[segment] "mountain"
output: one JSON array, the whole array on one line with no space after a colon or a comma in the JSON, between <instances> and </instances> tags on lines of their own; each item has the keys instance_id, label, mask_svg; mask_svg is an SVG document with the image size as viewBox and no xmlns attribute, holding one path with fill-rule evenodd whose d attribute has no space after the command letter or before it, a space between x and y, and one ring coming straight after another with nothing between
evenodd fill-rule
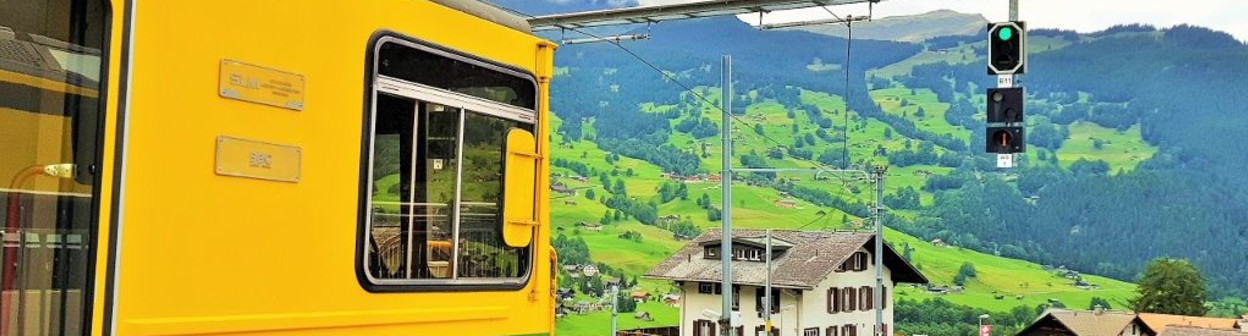
<instances>
[{"instance_id":1,"label":"mountain","mask_svg":"<svg viewBox=\"0 0 1248 336\"><path fill-rule=\"evenodd\" d=\"M1186 25L1161 30L1148 26L1122 26L1091 34L1049 29L1031 31L1031 63L1026 77L1029 148L1018 169L998 170L984 148L983 89L996 84L984 74L982 37L946 36L915 42L856 40L850 60L844 58L845 39L801 31L758 31L731 17L675 22L652 27L653 40L611 44L563 46L557 54L551 109L557 115L553 181L578 192L551 200L560 260L573 263L597 263L626 278L639 274L682 244L680 238L721 225L717 184L704 182L720 169L719 55L733 54L736 93L733 108L734 165L758 168L860 167L888 163L885 221L892 243L914 249L910 257L944 284L953 281L962 260L972 262L983 278L970 280L966 294L944 298L967 317L975 310L1009 311L1023 322L1051 297L1073 308L1084 308L1095 296L1121 309L1132 294L1129 284L1150 260L1161 257L1186 258L1198 266L1209 281L1216 314L1243 313L1237 297L1248 297L1248 253L1248 220L1248 152L1234 150L1218 141L1248 128L1247 99L1238 93L1248 90L1248 47L1221 32ZM734 226L817 230L860 229L872 196L870 185L800 173L758 174L740 176L734 186ZM599 314L560 319L560 330L584 331L605 321ZM910 290L899 307L928 307L926 292ZM973 318L953 329L928 334L939 336L973 333ZM1042 265L1079 272L1079 280L1056 278ZM654 293L670 291L666 284L641 280L639 286ZM671 310L647 305L659 324ZM600 230L576 225L581 222L606 224ZM957 248L934 248L937 238Z\"/></svg>"},{"instance_id":2,"label":"mountain","mask_svg":"<svg viewBox=\"0 0 1248 336\"><path fill-rule=\"evenodd\" d=\"M984 31L988 21L981 14L965 14L949 10L939 10L918 15L888 17L874 20L870 22L853 23L853 38L860 39L887 40L906 42L920 42L934 37L979 35ZM792 29L839 37L847 37L848 29L843 25L823 25L792 28Z\"/></svg>"}]
</instances>

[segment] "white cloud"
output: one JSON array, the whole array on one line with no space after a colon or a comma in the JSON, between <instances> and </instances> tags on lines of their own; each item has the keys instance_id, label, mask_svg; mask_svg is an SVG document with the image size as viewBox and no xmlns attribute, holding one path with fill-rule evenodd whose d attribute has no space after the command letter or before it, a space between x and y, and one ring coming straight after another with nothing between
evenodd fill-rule
<instances>
[{"instance_id":1,"label":"white cloud","mask_svg":"<svg viewBox=\"0 0 1248 336\"><path fill-rule=\"evenodd\" d=\"M1057 28L1088 32L1100 30L1117 24L1143 23L1163 27L1186 23L1229 32L1241 40L1248 40L1248 20L1243 19L1248 13L1248 0L1193 0L1180 3L1158 0L1020 0L1020 18L1034 28ZM1008 19L1008 0L886 0L876 4L874 11L877 18L890 16L919 14L939 9L949 9L965 13L976 13L984 15L989 21L1004 21ZM766 22L778 22L817 19L829 17L823 9L810 9L767 14ZM851 5L832 8L838 14L867 15L866 5ZM689 2L692 0L638 0L643 5ZM748 21L757 21L757 14L741 17Z\"/></svg>"}]
</instances>

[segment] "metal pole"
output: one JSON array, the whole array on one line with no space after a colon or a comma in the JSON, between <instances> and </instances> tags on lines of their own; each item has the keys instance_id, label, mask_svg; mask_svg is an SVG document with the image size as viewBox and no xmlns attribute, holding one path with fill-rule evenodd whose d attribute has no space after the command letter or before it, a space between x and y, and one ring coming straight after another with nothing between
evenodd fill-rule
<instances>
[{"instance_id":1,"label":"metal pole","mask_svg":"<svg viewBox=\"0 0 1248 336\"><path fill-rule=\"evenodd\" d=\"M876 318L875 335L883 336L883 322L884 318L883 305L884 278L883 273L883 253L884 249L883 238L884 240L882 221L884 184L885 174L887 167L882 165L876 167L873 172L875 185L875 204L873 213L875 229L875 242L874 265L876 276L876 287L873 294L876 313Z\"/></svg>"},{"instance_id":2,"label":"metal pole","mask_svg":"<svg viewBox=\"0 0 1248 336\"><path fill-rule=\"evenodd\" d=\"M766 249L765 253L766 263L766 272L764 313L765 319L765 335L770 336L772 332L772 323L771 319L772 315L772 270L771 266L772 254L772 229L766 229Z\"/></svg>"},{"instance_id":3,"label":"metal pole","mask_svg":"<svg viewBox=\"0 0 1248 336\"><path fill-rule=\"evenodd\" d=\"M1009 21L1018 21L1019 13L1019 0L1009 0Z\"/></svg>"},{"instance_id":4,"label":"metal pole","mask_svg":"<svg viewBox=\"0 0 1248 336\"><path fill-rule=\"evenodd\" d=\"M618 313L619 295L619 286L615 284L612 288L612 299L611 328L611 332L610 336L617 336L617 319Z\"/></svg>"},{"instance_id":5,"label":"metal pole","mask_svg":"<svg viewBox=\"0 0 1248 336\"><path fill-rule=\"evenodd\" d=\"M732 296L732 287L731 256L732 252L731 217L731 193L732 171L731 166L732 156L731 117L733 95L732 86L732 60L730 55L722 55L723 62L721 91L722 118L721 122L722 132L722 168L721 177L722 213L721 252L722 280L721 287L722 307L720 321L721 335L731 336Z\"/></svg>"}]
</instances>

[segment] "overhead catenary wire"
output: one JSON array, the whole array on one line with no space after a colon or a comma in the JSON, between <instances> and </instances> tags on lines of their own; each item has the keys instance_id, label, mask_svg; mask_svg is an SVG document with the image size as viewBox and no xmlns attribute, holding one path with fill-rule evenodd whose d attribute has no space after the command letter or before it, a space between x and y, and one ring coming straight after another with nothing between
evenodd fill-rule
<instances>
[{"instance_id":1,"label":"overhead catenary wire","mask_svg":"<svg viewBox=\"0 0 1248 336\"><path fill-rule=\"evenodd\" d=\"M579 28L567 27L566 29L597 39L603 40L613 45L662 76L668 81L680 87L698 99L723 114L729 115L734 121L748 128L754 125L731 113L725 113L719 106L690 86L683 83L679 79L665 71L650 61L628 48L618 41L607 39ZM817 161L807 159L785 152L785 155L800 162L810 164L814 170L822 170L835 173L838 169L828 167ZM494 4L499 8L528 18L532 20L540 20L540 18L515 9ZM765 134L757 134L765 140L781 147L786 147L786 145ZM841 181L842 186L848 185L849 181L839 174L831 174ZM845 138L848 138L848 124L845 124ZM845 98L847 108L845 112L848 116L848 97ZM846 68L846 83L848 83L848 68ZM831 9L823 8L831 14ZM724 100L729 97L720 97ZM845 162L847 168L849 162ZM846 147L845 152L849 152Z\"/></svg>"}]
</instances>

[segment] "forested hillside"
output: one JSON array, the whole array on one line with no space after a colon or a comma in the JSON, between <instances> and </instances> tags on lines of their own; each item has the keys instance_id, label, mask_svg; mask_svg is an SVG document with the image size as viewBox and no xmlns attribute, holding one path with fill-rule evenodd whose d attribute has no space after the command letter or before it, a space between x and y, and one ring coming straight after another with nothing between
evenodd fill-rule
<instances>
[{"instance_id":1,"label":"forested hillside","mask_svg":"<svg viewBox=\"0 0 1248 336\"><path fill-rule=\"evenodd\" d=\"M653 40L624 43L629 52L609 44L563 46L557 53L551 110L557 115L554 162L560 194L552 201L560 254L567 263L605 265L614 276L631 280L700 231L719 225L722 211L715 179L720 168L719 55L733 54L736 96L733 110L734 164L745 167L859 167L871 163L889 163L885 202L891 241L939 285L966 284L966 293L943 298L953 304L930 302L923 287L904 292L903 306L929 306L967 316L966 308L1012 312L1018 319L1053 300L1083 309L1095 302L1123 308L1133 286L1116 280L1133 281L1149 260L1163 256L1191 259L1210 281L1213 301L1224 300L1227 315L1244 309L1238 298L1248 295L1248 245L1248 173L1248 153L1221 139L1247 127L1243 78L1248 69L1248 47L1225 34L1187 25L1163 30L1145 26L1123 26L1087 35L1052 29L1031 31L1031 66L1023 79L1028 91L1028 151L1018 169L998 170L984 148L983 89L996 83L984 72L984 35L935 37L916 43L856 40L846 60L846 39L797 31L759 31L731 17L667 23L638 30L651 32ZM861 230L871 186L808 174L746 174L735 184L734 226L816 230ZM602 316L590 315L561 320L561 330L593 325ZM565 276L560 282L593 292L594 282ZM642 280L636 285L655 292L670 291L666 284ZM972 261L980 277L961 276L962 261ZM1061 269L1082 272L1077 281L1053 275ZM649 305L638 308L657 313L660 325L667 308ZM952 336L966 324L942 326Z\"/></svg>"}]
</instances>

